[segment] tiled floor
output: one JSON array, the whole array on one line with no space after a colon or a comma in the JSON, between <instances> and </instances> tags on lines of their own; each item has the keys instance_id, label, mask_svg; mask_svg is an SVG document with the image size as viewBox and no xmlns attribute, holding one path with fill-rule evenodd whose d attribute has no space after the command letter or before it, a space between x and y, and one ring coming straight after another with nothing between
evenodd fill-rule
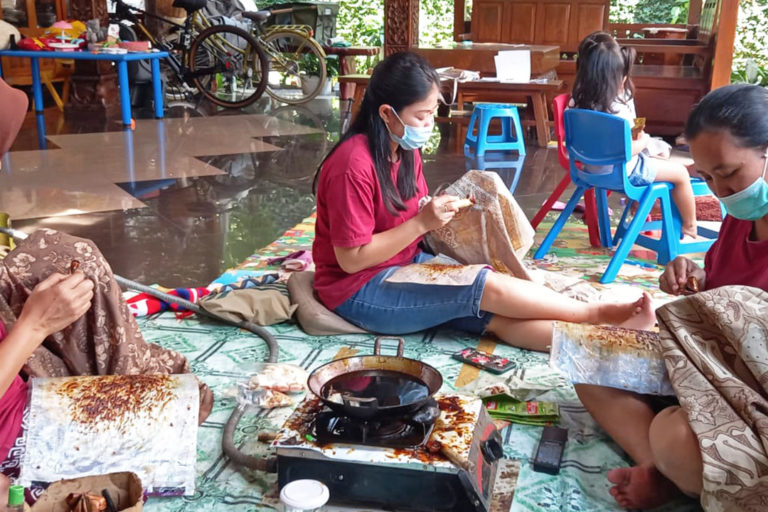
<instances>
[{"instance_id":1,"label":"tiled floor","mask_svg":"<svg viewBox=\"0 0 768 512\"><path fill-rule=\"evenodd\" d=\"M313 209L312 178L318 164L337 139L340 124L337 99L318 99L303 107L273 105L266 97L244 111L218 111L210 106L172 105L165 120L138 119L135 131L121 131L117 123L67 119L54 109L45 111L46 150L39 150L35 116L29 116L0 173L0 211L9 211L16 227L27 231L46 226L95 240L118 274L141 282L177 286L204 285L300 220ZM529 147L515 196L530 216L562 176L554 151ZM466 169L464 156L451 152L450 129L443 125L438 151L424 156L424 171L431 189L458 178ZM509 184L515 171L499 170Z\"/></svg>"}]
</instances>

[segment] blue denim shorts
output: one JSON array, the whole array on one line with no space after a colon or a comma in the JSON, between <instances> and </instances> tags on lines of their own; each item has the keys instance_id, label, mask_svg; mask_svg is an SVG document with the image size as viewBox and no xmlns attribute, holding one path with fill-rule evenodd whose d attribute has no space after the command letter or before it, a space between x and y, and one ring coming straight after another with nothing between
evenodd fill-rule
<instances>
[{"instance_id":1,"label":"blue denim shorts","mask_svg":"<svg viewBox=\"0 0 768 512\"><path fill-rule=\"evenodd\" d=\"M366 330L377 333L392 335L398 335L416 332L437 326L443 326L482 335L494 314L479 310L487 274L491 269L482 270L471 285L463 286L446 286L409 283L389 283L384 280L401 267L393 266L378 273L349 299L336 308L335 312L350 322ZM414 259L414 264L433 258L430 254L421 252Z\"/></svg>"},{"instance_id":2,"label":"blue denim shorts","mask_svg":"<svg viewBox=\"0 0 768 512\"><path fill-rule=\"evenodd\" d=\"M646 186L655 181L657 171L651 157L643 153L639 153L637 156L637 161L634 168L628 177L630 183L636 186Z\"/></svg>"}]
</instances>

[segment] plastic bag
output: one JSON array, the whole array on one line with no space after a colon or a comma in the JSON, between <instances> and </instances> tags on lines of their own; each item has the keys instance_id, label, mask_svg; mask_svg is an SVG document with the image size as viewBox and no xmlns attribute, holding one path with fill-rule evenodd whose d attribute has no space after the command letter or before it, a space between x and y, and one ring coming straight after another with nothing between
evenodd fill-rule
<instances>
[{"instance_id":1,"label":"plastic bag","mask_svg":"<svg viewBox=\"0 0 768 512\"><path fill-rule=\"evenodd\" d=\"M238 384L238 402L243 405L249 405L269 409L294 405L296 401L290 395L302 393L306 390L306 384L308 377L307 371L297 365L278 363L265 363L257 366L247 381Z\"/></svg>"},{"instance_id":2,"label":"plastic bag","mask_svg":"<svg viewBox=\"0 0 768 512\"><path fill-rule=\"evenodd\" d=\"M675 394L668 376L657 333L615 327L555 322L550 357L550 365L562 372L574 383L593 384L622 389L638 393L668 396Z\"/></svg>"}]
</instances>

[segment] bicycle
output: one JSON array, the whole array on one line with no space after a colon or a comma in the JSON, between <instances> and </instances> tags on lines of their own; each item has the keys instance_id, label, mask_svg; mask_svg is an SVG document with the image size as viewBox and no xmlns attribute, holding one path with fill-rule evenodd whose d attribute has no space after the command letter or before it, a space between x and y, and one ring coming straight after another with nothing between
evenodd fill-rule
<instances>
[{"instance_id":1,"label":"bicycle","mask_svg":"<svg viewBox=\"0 0 768 512\"><path fill-rule=\"evenodd\" d=\"M321 91L327 78L326 55L322 47L313 37L313 29L306 25L277 25L267 26L266 22L272 16L294 12L294 8L241 12L242 17L251 20L253 24L252 34L267 55L270 63L266 92L275 100L290 104L302 104L314 99Z\"/></svg>"},{"instance_id":2,"label":"bicycle","mask_svg":"<svg viewBox=\"0 0 768 512\"><path fill-rule=\"evenodd\" d=\"M246 106L257 100L266 89L269 60L255 38L240 28L227 25L214 25L209 22L204 27L195 20L206 19L199 12L206 4L205 0L175 0L172 6L182 8L188 13L183 25L127 4L122 0L115 0L115 18L120 22L130 22L143 33L155 48L169 52L167 63L181 83L196 87L205 96L214 103L227 108L238 108ZM176 40L157 40L144 26L137 14L153 18L172 25L176 30Z\"/></svg>"}]
</instances>

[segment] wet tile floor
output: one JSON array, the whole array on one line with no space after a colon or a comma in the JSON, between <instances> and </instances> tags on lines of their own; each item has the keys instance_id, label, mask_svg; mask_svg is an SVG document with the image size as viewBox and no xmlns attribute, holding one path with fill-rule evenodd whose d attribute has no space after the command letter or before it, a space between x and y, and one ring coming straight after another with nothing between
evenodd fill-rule
<instances>
[{"instance_id":1,"label":"wet tile floor","mask_svg":"<svg viewBox=\"0 0 768 512\"><path fill-rule=\"evenodd\" d=\"M55 109L45 110L45 150L38 149L40 142L35 116L29 116L0 173L0 211L10 211L15 227L28 231L45 226L96 241L116 273L133 280L172 287L204 285L307 216L313 210L312 179L318 164L338 139L340 126L338 99L322 97L300 107L275 105L266 97L243 111L219 111L208 104L171 104L164 121L148 118L151 112L136 111L137 125L134 132L123 132L115 121L103 122L67 119ZM531 218L563 174L554 151L528 146L515 196ZM471 164L453 150L450 126L438 125L439 134L433 138L436 148L424 157L424 172L431 190L457 179ZM511 185L515 169L499 169L503 179Z\"/></svg>"}]
</instances>

